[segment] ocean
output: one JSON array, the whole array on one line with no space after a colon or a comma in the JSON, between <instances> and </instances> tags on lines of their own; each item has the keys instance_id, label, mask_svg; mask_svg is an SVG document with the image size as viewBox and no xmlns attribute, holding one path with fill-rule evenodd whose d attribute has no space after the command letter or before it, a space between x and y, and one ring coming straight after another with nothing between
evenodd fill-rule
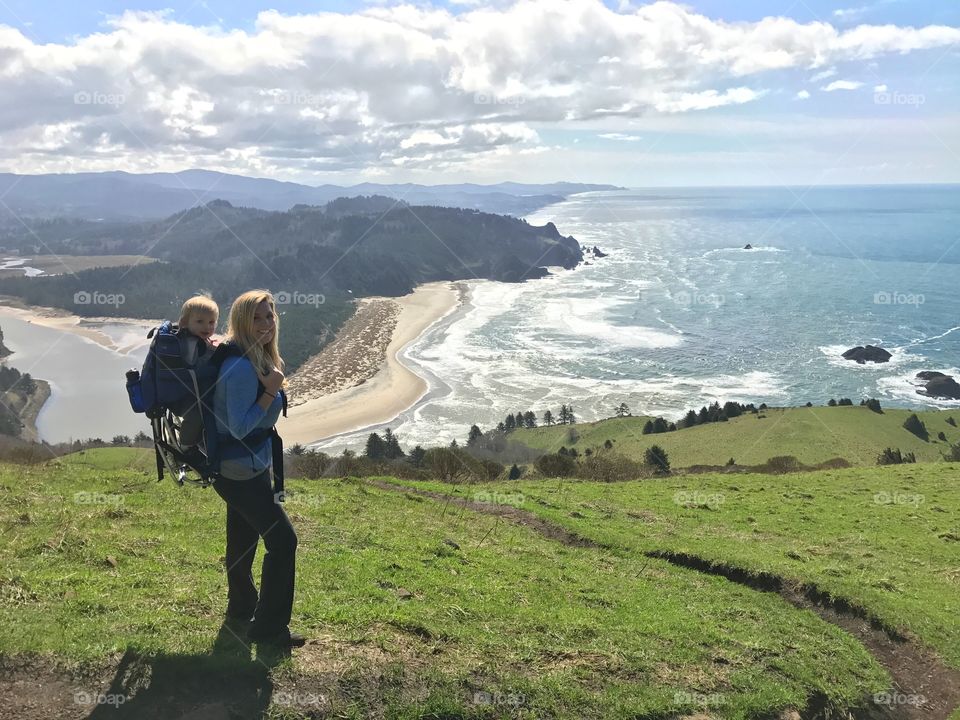
<instances>
[{"instance_id":1,"label":"ocean","mask_svg":"<svg viewBox=\"0 0 960 720\"><path fill-rule=\"evenodd\" d=\"M551 277L519 284L469 280L469 302L406 349L403 361L430 380L431 390L419 404L390 424L405 446L464 440L471 423L489 430L509 412L552 409L571 403L581 422L610 417L623 401L633 413L679 418L689 408L730 400L777 405L825 404L830 398L879 398L885 407L960 407L960 402L931 400L917 393L913 378L919 370L937 370L960 376L960 186L875 186L853 187L632 190L580 194L526 217L532 225L554 222L561 233L608 254L570 271L554 268ZM858 365L839 356L845 349L870 343L894 353L889 363ZM370 429L320 444L327 450L361 445Z\"/></svg>"}]
</instances>

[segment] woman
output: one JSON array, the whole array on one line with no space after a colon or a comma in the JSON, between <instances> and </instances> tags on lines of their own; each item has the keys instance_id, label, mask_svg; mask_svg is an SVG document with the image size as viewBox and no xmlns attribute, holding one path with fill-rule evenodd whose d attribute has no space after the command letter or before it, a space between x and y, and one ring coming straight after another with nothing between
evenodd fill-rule
<instances>
[{"instance_id":1,"label":"woman","mask_svg":"<svg viewBox=\"0 0 960 720\"><path fill-rule=\"evenodd\" d=\"M230 310L226 346L233 345L237 349L223 360L215 390L214 407L221 448L221 478L214 483L215 490L227 504L226 533L226 558L228 585L227 619L235 623L250 623L246 636L252 641L287 647L303 646L305 638L289 631L294 592L297 536L272 487L272 440L268 433L277 421L282 407L283 363L278 350L278 325L273 297L267 290L251 290L237 297ZM266 550L262 569L260 598L251 573L258 543L262 536Z\"/></svg>"}]
</instances>

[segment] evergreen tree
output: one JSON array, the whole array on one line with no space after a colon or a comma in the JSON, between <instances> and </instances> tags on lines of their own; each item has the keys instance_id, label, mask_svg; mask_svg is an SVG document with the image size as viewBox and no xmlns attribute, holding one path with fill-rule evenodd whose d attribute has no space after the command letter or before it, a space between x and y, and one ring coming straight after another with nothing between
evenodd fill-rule
<instances>
[{"instance_id":1,"label":"evergreen tree","mask_svg":"<svg viewBox=\"0 0 960 720\"><path fill-rule=\"evenodd\" d=\"M403 457L404 453L401 447L400 447L398 439L391 429L387 428L385 432L383 440L384 450L384 456L388 459L395 459Z\"/></svg>"},{"instance_id":2,"label":"evergreen tree","mask_svg":"<svg viewBox=\"0 0 960 720\"><path fill-rule=\"evenodd\" d=\"M537 427L536 414L532 411L526 411L523 416L524 422L525 427L529 428L533 428Z\"/></svg>"},{"instance_id":3,"label":"evergreen tree","mask_svg":"<svg viewBox=\"0 0 960 720\"><path fill-rule=\"evenodd\" d=\"M551 410L547 409L543 415L543 421L545 425L550 426L554 425L555 421Z\"/></svg>"},{"instance_id":4,"label":"evergreen tree","mask_svg":"<svg viewBox=\"0 0 960 720\"><path fill-rule=\"evenodd\" d=\"M467 441L467 445L471 447L476 445L479 440L483 437L483 433L478 426L475 424L470 427Z\"/></svg>"},{"instance_id":5,"label":"evergreen tree","mask_svg":"<svg viewBox=\"0 0 960 720\"><path fill-rule=\"evenodd\" d=\"M417 445L410 451L409 460L415 467L421 467L426 453L425 449L421 446Z\"/></svg>"},{"instance_id":6,"label":"evergreen tree","mask_svg":"<svg viewBox=\"0 0 960 720\"><path fill-rule=\"evenodd\" d=\"M616 417L625 417L630 415L629 406L623 401L615 410Z\"/></svg>"},{"instance_id":7,"label":"evergreen tree","mask_svg":"<svg viewBox=\"0 0 960 720\"><path fill-rule=\"evenodd\" d=\"M377 460L385 458L386 450L383 439L376 433L371 433L368 437L365 450L365 456L368 458Z\"/></svg>"}]
</instances>

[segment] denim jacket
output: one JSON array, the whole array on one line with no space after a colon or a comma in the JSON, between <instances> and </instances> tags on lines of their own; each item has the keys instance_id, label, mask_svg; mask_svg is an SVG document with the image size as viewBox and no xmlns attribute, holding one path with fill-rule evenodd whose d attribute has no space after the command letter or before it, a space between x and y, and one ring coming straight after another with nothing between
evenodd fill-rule
<instances>
[{"instance_id":1,"label":"denim jacket","mask_svg":"<svg viewBox=\"0 0 960 720\"><path fill-rule=\"evenodd\" d=\"M223 361L214 393L214 409L218 433L231 435L239 440L258 429L269 429L276 424L282 409L282 400L279 395L272 402L268 410L264 411L257 401L259 377L251 361L245 357L228 357ZM232 480L247 480L261 473L272 466L272 441L268 437L257 447L247 447L231 443L221 456L221 475Z\"/></svg>"}]
</instances>

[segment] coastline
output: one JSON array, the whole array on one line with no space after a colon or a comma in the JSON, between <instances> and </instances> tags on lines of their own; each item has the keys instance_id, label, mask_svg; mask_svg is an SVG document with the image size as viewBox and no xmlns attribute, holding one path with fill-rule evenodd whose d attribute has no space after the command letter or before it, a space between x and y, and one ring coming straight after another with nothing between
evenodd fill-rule
<instances>
[{"instance_id":1,"label":"coastline","mask_svg":"<svg viewBox=\"0 0 960 720\"><path fill-rule=\"evenodd\" d=\"M14 317L23 321L56 330L70 333L94 342L112 351L124 354L147 342L145 336L146 330L158 325L161 321L120 317L81 317L63 309L39 306L27 306L18 299L8 296L0 296L0 320L4 316ZM133 331L144 330L142 342L120 345L113 336L97 328L104 324L127 326Z\"/></svg>"},{"instance_id":2,"label":"coastline","mask_svg":"<svg viewBox=\"0 0 960 720\"><path fill-rule=\"evenodd\" d=\"M428 383L399 360L401 352L437 322L456 310L462 302L464 286L454 281L441 281L421 285L408 295L398 298L366 298L365 302L399 306L394 324L377 370L371 377L360 379L357 384L299 402L292 397L287 419L281 417L277 427L287 445L315 443L334 436L387 422L412 406L429 391ZM290 384L303 382L293 375ZM313 381L321 382L315 375Z\"/></svg>"},{"instance_id":3,"label":"coastline","mask_svg":"<svg viewBox=\"0 0 960 720\"><path fill-rule=\"evenodd\" d=\"M18 416L24 426L20 434L21 439L39 443L40 439L37 423L41 411L45 403L50 397L52 392L50 384L46 381L41 379L34 379L38 389L18 412Z\"/></svg>"}]
</instances>

